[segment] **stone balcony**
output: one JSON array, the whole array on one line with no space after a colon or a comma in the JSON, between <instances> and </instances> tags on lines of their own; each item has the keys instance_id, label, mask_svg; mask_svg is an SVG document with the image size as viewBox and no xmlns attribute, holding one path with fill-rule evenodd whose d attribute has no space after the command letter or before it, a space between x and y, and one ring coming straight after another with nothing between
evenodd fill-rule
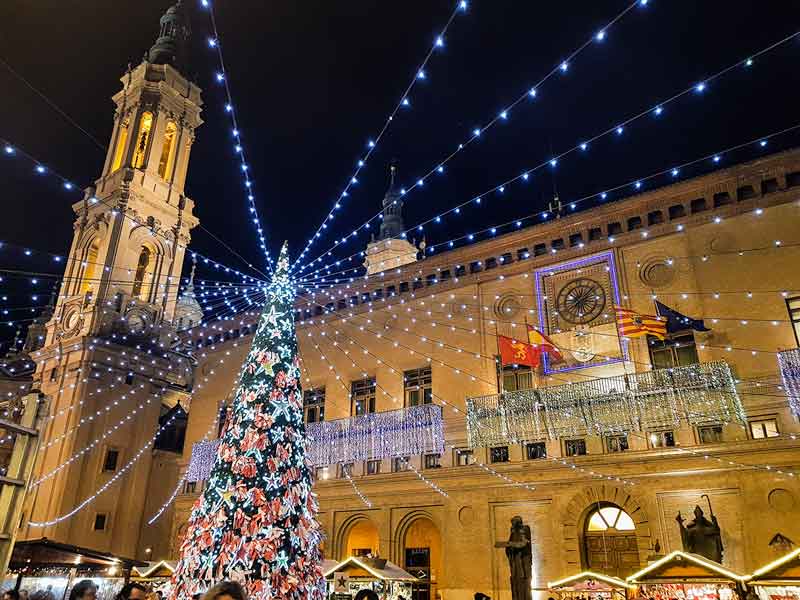
<instances>
[{"instance_id":1,"label":"stone balcony","mask_svg":"<svg viewBox=\"0 0 800 600\"><path fill-rule=\"evenodd\" d=\"M554 439L574 435L609 435L663 428L676 428L682 424L701 425L734 422L745 423L745 415L729 365L720 361L590 380L574 383L472 398L467 400L467 430L469 446L473 448L533 440Z\"/></svg>"},{"instance_id":2,"label":"stone balcony","mask_svg":"<svg viewBox=\"0 0 800 600\"><path fill-rule=\"evenodd\" d=\"M778 361L786 395L793 413L796 417L800 418L800 347L794 349L786 350L778 353Z\"/></svg>"}]
</instances>

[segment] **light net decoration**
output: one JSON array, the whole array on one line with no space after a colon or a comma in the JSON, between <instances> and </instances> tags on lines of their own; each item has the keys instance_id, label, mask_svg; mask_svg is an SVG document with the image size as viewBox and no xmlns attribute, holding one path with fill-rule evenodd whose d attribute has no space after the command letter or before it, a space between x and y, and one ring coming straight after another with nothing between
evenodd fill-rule
<instances>
[{"instance_id":1,"label":"light net decoration","mask_svg":"<svg viewBox=\"0 0 800 600\"><path fill-rule=\"evenodd\" d=\"M682 421L694 425L736 421L744 423L745 414L728 364L721 361L590 380L581 382L472 398L467 400L468 443L472 448L546 438L553 439L574 435L605 435L665 427L678 427Z\"/></svg>"},{"instance_id":2,"label":"light net decoration","mask_svg":"<svg viewBox=\"0 0 800 600\"><path fill-rule=\"evenodd\" d=\"M220 440L202 440L193 444L190 463L186 475L186 481L193 482L205 481L209 479L215 462Z\"/></svg>"},{"instance_id":3,"label":"light net decoration","mask_svg":"<svg viewBox=\"0 0 800 600\"><path fill-rule=\"evenodd\" d=\"M309 424L306 429L310 444L308 457L311 464L317 466L422 454L442 454L444 450L442 411L440 406L429 404L390 411L369 414L357 417Z\"/></svg>"},{"instance_id":4,"label":"light net decoration","mask_svg":"<svg viewBox=\"0 0 800 600\"><path fill-rule=\"evenodd\" d=\"M792 412L796 417L800 418L800 348L778 352L778 358L782 379Z\"/></svg>"}]
</instances>

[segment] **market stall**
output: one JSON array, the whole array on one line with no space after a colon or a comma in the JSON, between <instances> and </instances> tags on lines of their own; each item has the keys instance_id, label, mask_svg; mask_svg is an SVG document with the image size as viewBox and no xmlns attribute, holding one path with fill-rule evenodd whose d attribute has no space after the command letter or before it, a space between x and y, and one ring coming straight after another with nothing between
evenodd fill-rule
<instances>
[{"instance_id":1,"label":"market stall","mask_svg":"<svg viewBox=\"0 0 800 600\"><path fill-rule=\"evenodd\" d=\"M629 593L629 598L645 600L744 600L744 583L747 577L740 575L705 557L680 551L675 551L645 567L627 578L626 582L637 587Z\"/></svg>"},{"instance_id":2,"label":"market stall","mask_svg":"<svg viewBox=\"0 0 800 600\"><path fill-rule=\"evenodd\" d=\"M154 591L161 591L164 597L169 595L171 583L171 579L177 565L176 561L170 561L162 560L149 562L146 566L135 566L131 571L131 580L144 584Z\"/></svg>"},{"instance_id":3,"label":"market stall","mask_svg":"<svg viewBox=\"0 0 800 600\"><path fill-rule=\"evenodd\" d=\"M748 584L755 592L761 600L800 600L800 549L796 549L771 562L755 571L748 579Z\"/></svg>"},{"instance_id":4,"label":"market stall","mask_svg":"<svg viewBox=\"0 0 800 600\"><path fill-rule=\"evenodd\" d=\"M617 578L589 571L586 571L548 583L548 592L559 600L625 600L627 589L635 590L636 586Z\"/></svg>"},{"instance_id":5,"label":"market stall","mask_svg":"<svg viewBox=\"0 0 800 600\"><path fill-rule=\"evenodd\" d=\"M370 589L376 592L382 600L410 600L412 596L412 586L418 579L389 560L379 558L357 557L351 556L343 561L329 566L323 571L327 584L328 598L332 594L340 600L353 599L360 589Z\"/></svg>"}]
</instances>

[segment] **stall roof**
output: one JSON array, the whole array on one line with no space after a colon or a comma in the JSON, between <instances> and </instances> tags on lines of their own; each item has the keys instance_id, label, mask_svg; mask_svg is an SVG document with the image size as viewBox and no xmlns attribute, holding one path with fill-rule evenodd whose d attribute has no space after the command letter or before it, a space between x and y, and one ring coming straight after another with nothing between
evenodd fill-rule
<instances>
[{"instance_id":1,"label":"stall roof","mask_svg":"<svg viewBox=\"0 0 800 600\"><path fill-rule=\"evenodd\" d=\"M737 574L718 563L696 554L692 554L681 551L674 551L628 577L626 581L631 584L654 583L660 583L693 580L699 581L729 581L738 582L745 581L748 577Z\"/></svg>"},{"instance_id":2,"label":"stall roof","mask_svg":"<svg viewBox=\"0 0 800 600\"><path fill-rule=\"evenodd\" d=\"M759 584L775 583L791 581L796 583L800 583L800 547L761 567L748 576L748 583Z\"/></svg>"},{"instance_id":3,"label":"stall roof","mask_svg":"<svg viewBox=\"0 0 800 600\"><path fill-rule=\"evenodd\" d=\"M599 581L605 583L608 587L622 589L628 588L630 589L635 588L635 585L629 584L618 578L590 571L585 571L548 583L548 588L562 588L574 586L583 582L594 581Z\"/></svg>"},{"instance_id":4,"label":"stall roof","mask_svg":"<svg viewBox=\"0 0 800 600\"><path fill-rule=\"evenodd\" d=\"M369 576L375 577L382 580L395 581L417 581L417 578L404 570L394 563L387 561L384 567L380 569L369 565L364 561L357 557L351 556L341 562L327 568L323 573L326 578L337 572L345 570L364 571Z\"/></svg>"},{"instance_id":5,"label":"stall roof","mask_svg":"<svg viewBox=\"0 0 800 600\"><path fill-rule=\"evenodd\" d=\"M72 567L79 566L101 568L115 565L125 569L129 569L134 566L147 566L147 562L119 556L109 553L54 541L44 538L21 541L15 543L9 567L13 569L19 569L27 567Z\"/></svg>"},{"instance_id":6,"label":"stall roof","mask_svg":"<svg viewBox=\"0 0 800 600\"><path fill-rule=\"evenodd\" d=\"M145 578L163 576L161 577L171 576L175 571L177 565L177 561L170 561L163 560L159 561L154 561L147 563L147 565L143 567L135 566L132 570L138 577Z\"/></svg>"}]
</instances>

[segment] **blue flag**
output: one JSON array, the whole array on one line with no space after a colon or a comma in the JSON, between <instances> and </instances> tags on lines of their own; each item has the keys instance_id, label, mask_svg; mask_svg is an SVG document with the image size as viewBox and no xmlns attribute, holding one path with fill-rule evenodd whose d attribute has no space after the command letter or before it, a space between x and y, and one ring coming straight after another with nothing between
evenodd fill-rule
<instances>
[{"instance_id":1,"label":"blue flag","mask_svg":"<svg viewBox=\"0 0 800 600\"><path fill-rule=\"evenodd\" d=\"M703 319L693 319L669 307L658 301L655 301L656 311L658 315L667 319L667 333L673 333L689 329L697 331L711 331L704 324Z\"/></svg>"}]
</instances>

